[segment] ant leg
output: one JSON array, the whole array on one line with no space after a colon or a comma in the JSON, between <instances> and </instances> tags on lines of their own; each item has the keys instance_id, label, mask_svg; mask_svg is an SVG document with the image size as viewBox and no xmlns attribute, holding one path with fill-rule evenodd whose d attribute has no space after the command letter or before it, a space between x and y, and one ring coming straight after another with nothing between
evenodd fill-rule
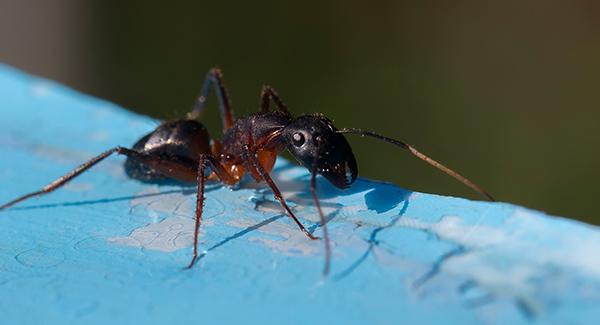
<instances>
[{"instance_id":1,"label":"ant leg","mask_svg":"<svg viewBox=\"0 0 600 325\"><path fill-rule=\"evenodd\" d=\"M251 155L248 146L246 146L243 155L243 159L249 162L249 164L257 170L260 175L270 187L275 197L280 203L284 208L300 229L306 236L313 240L320 239L313 235L305 228L292 211L287 204L280 191L268 173L257 160L254 153Z\"/></svg>"},{"instance_id":2,"label":"ant leg","mask_svg":"<svg viewBox=\"0 0 600 325\"><path fill-rule=\"evenodd\" d=\"M116 152L118 153L122 148L121 147L117 147L106 151L84 163L70 172L52 182L44 187L40 190L24 195L13 200L0 206L0 210L7 209L15 204L35 196L40 196L51 192L62 186L85 171L92 167L112 154Z\"/></svg>"},{"instance_id":3,"label":"ant leg","mask_svg":"<svg viewBox=\"0 0 600 325\"><path fill-rule=\"evenodd\" d=\"M200 117L204 110L211 87L213 85L219 102L219 106L223 122L223 133L233 125L234 119L228 95L223 83L223 78L221 70L218 68L211 68L207 74L202 87L201 92L196 101L192 110L188 115L188 119L196 119Z\"/></svg>"},{"instance_id":4,"label":"ant leg","mask_svg":"<svg viewBox=\"0 0 600 325\"><path fill-rule=\"evenodd\" d=\"M191 269L195 263L198 255L197 252L200 224L201 226L203 208L204 202L205 180L204 170L205 166L205 155L201 155L198 167L197 180L197 194L195 214L194 242L193 245L193 255L192 259L186 269Z\"/></svg>"},{"instance_id":5,"label":"ant leg","mask_svg":"<svg viewBox=\"0 0 600 325\"><path fill-rule=\"evenodd\" d=\"M168 176L178 180L195 181L196 172L195 167L186 162L177 160L173 158L169 159L165 157L140 153L134 150L122 147L115 147L89 160L78 167L47 185L40 190L24 195L0 206L1 211L12 206L15 204L30 198L47 194L61 187L73 179L114 153L131 157L137 160L142 164L146 165Z\"/></svg>"},{"instance_id":6,"label":"ant leg","mask_svg":"<svg viewBox=\"0 0 600 325\"><path fill-rule=\"evenodd\" d=\"M278 110L287 115L291 115L290 114L286 106L283 102L280 97L274 89L270 86L264 85L261 92L260 107L260 112L265 113L269 112L270 108L270 101L272 100Z\"/></svg>"},{"instance_id":7,"label":"ant leg","mask_svg":"<svg viewBox=\"0 0 600 325\"><path fill-rule=\"evenodd\" d=\"M226 171L214 156L209 154L201 154L200 156L197 175L197 194L195 216L194 241L193 246L193 254L192 259L186 269L191 269L194 265L198 257L198 252L199 230L201 225L204 202L205 184L205 176L204 171L206 161L210 164L212 169L221 181L225 183L231 182L235 182L233 177L229 174Z\"/></svg>"}]
</instances>

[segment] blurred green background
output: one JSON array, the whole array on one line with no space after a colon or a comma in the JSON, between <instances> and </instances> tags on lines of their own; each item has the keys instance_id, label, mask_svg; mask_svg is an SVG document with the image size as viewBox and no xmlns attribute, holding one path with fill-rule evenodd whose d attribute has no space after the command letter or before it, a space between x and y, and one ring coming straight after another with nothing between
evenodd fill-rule
<instances>
[{"instance_id":1,"label":"blurred green background","mask_svg":"<svg viewBox=\"0 0 600 325\"><path fill-rule=\"evenodd\" d=\"M42 75L148 115L170 120L188 112L209 67L221 66L237 115L256 111L261 84L274 85L294 113L321 111L333 119L339 127L364 127L406 141L482 185L498 199L599 224L594 202L600 181L600 120L600 1L301 1L211 1L150 3L145 1L24 1L0 0L0 60L35 74ZM397 148L373 140L351 138L362 176L389 181L414 190L480 198L462 185ZM206 123L215 136L219 136L218 114L213 97Z\"/></svg>"}]
</instances>

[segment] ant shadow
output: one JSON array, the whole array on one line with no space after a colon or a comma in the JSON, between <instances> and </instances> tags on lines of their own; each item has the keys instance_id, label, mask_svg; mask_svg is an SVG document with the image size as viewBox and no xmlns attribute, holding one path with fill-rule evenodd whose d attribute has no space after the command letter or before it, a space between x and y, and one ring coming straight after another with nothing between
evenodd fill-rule
<instances>
[{"instance_id":1,"label":"ant shadow","mask_svg":"<svg viewBox=\"0 0 600 325\"><path fill-rule=\"evenodd\" d=\"M198 261L205 257L209 252L214 250L222 246L231 241L242 237L253 231L260 229L260 228L269 224L279 219L284 217L284 215L276 215L260 222L254 225L248 227L226 238L207 249L198 256Z\"/></svg>"},{"instance_id":2,"label":"ant shadow","mask_svg":"<svg viewBox=\"0 0 600 325\"><path fill-rule=\"evenodd\" d=\"M358 193L365 193L364 198L364 203L369 210L373 210L379 213L383 213L395 208L403 201L411 195L412 191L404 189L390 183L373 181L363 178L359 178L352 184L348 188L340 189L334 186L321 176L317 175L317 195L319 199L329 199L339 197L345 197L354 195ZM282 192L294 192L294 197L305 202L312 201L312 196L310 186L310 173L307 172L296 176L292 179L281 179L280 174L295 168L302 168L292 163L288 163L282 166L279 166L273 170L273 176L274 180Z\"/></svg>"},{"instance_id":3,"label":"ant shadow","mask_svg":"<svg viewBox=\"0 0 600 325\"><path fill-rule=\"evenodd\" d=\"M159 196L178 193L184 195L191 195L197 193L196 187L185 184L178 184L164 183L153 183L152 184L161 186L165 185L169 186L178 185L182 187L179 189L167 190L154 193L148 193L136 195L125 196L109 198L90 200L44 204L19 207L12 207L11 210L31 210L62 207L80 206L109 203L139 199L151 197L157 197ZM205 192L209 192L220 188L222 186L214 183L214 186L210 186L206 188ZM151 184L147 182L144 182L144 184Z\"/></svg>"},{"instance_id":4,"label":"ant shadow","mask_svg":"<svg viewBox=\"0 0 600 325\"><path fill-rule=\"evenodd\" d=\"M391 220L387 225L374 229L367 241L369 245L363 254L345 270L338 274L335 279L341 279L348 276L362 264L380 243L376 236L382 231L395 225L408 207L408 199L412 192L388 183L381 183L364 179L358 179L347 189L338 189L320 175L317 179L317 191L319 199L328 199L339 197L351 196L360 193L365 193L363 197L366 208L379 214L395 209L401 202L405 202L398 215ZM181 186L181 189L171 189L158 192L91 200L36 205L12 208L16 210L29 210L62 207L79 206L110 203L152 197L159 197L165 195L178 193L185 196L196 194L197 190L196 186L183 183L176 183L169 181L161 181L157 182L141 182L145 184L149 184L161 186ZM273 175L278 186L285 192L293 192L294 196L286 199L297 200L299 204L309 204L313 200L310 190L310 174L300 174L290 179L282 179L279 174L299 167L291 162L275 169ZM231 241L242 237L287 215L285 214L278 214L244 229L220 241L203 252L198 258L202 260L209 252L219 248ZM247 178L232 189L253 189L257 191L268 191L264 184L260 185ZM342 205L338 203L322 202L322 207L331 207L336 208L326 216L326 222L332 221L340 212ZM206 193L222 188L221 184L212 182L207 184ZM307 228L311 233L323 225L318 222Z\"/></svg>"},{"instance_id":5,"label":"ant shadow","mask_svg":"<svg viewBox=\"0 0 600 325\"><path fill-rule=\"evenodd\" d=\"M378 234L384 230L394 227L396 224L402 217L408 208L409 204L409 198L412 193L411 191L404 191L403 195L401 196L404 203L398 214L386 225L375 228L370 234L369 238L366 240L368 245L364 252L352 263L346 269L339 273L333 278L336 280L341 280L347 277L355 271L358 267L362 265L370 255L374 254L374 249L380 245L381 241L377 239Z\"/></svg>"},{"instance_id":6,"label":"ant shadow","mask_svg":"<svg viewBox=\"0 0 600 325\"><path fill-rule=\"evenodd\" d=\"M351 196L360 193L364 193L364 204L368 210L372 210L380 214L391 210L395 208L409 197L413 192L388 183L381 183L363 179L359 179L347 189L338 189L323 179L317 179L317 194L320 199L326 199ZM312 200L310 189L310 180L307 178L304 191L299 192L296 197L306 200Z\"/></svg>"},{"instance_id":7,"label":"ant shadow","mask_svg":"<svg viewBox=\"0 0 600 325\"><path fill-rule=\"evenodd\" d=\"M380 215L391 210L403 203L398 213L388 224L376 228L372 230L367 241L368 245L364 252L352 263L346 269L334 276L334 280L340 280L347 277L360 267L381 243L377 237L384 230L394 227L408 209L409 205L409 199L413 192L389 183L378 182L360 178L348 188L344 189L337 188L321 177L317 177L317 196L321 199L328 199L338 197L351 196L360 193L364 193L364 203L367 209L374 211ZM308 202L312 200L312 195L310 191L310 174L306 173L293 179L281 180L277 183L283 190L290 189L295 192L295 198ZM274 176L282 172L295 167L295 165L289 164L283 168L274 170ZM328 222L335 218L339 213L341 209L337 209L325 217ZM312 232L321 225L318 223L308 228ZM321 203L322 206L334 205L332 206L338 206L338 204L333 204Z\"/></svg>"},{"instance_id":8,"label":"ant shadow","mask_svg":"<svg viewBox=\"0 0 600 325\"><path fill-rule=\"evenodd\" d=\"M347 189L338 189L321 177L317 177L317 191L319 199L348 196L358 193L369 191L364 197L367 208L381 213L391 210L401 202L408 191L386 183L377 183L363 179L359 179ZM92 200L35 205L20 207L13 207L12 210L27 210L62 207L101 204L179 193L183 195L191 195L196 193L195 185L166 180L161 181L141 181L142 184L149 184L161 186L181 186L181 188L153 193ZM304 175L287 180L278 179L277 174L299 167L291 163L275 168L274 173L277 184L283 192L295 192L294 197L306 202L313 199L310 192L310 174ZM258 190L267 188L264 186L246 178L238 185L231 189L251 189ZM212 182L207 185L205 192L210 192L223 186L218 183ZM326 202L322 206L329 206Z\"/></svg>"}]
</instances>

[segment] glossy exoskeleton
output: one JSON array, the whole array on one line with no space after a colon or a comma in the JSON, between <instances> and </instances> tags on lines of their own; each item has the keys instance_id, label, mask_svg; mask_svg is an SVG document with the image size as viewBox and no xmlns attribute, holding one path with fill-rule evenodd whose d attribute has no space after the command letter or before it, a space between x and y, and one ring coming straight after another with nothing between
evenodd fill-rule
<instances>
[{"instance_id":1,"label":"glossy exoskeleton","mask_svg":"<svg viewBox=\"0 0 600 325\"><path fill-rule=\"evenodd\" d=\"M271 87L266 86L262 89L259 112L239 119L234 118L223 83L221 71L215 68L210 70L193 109L184 119L165 122L135 143L132 148L115 147L95 157L39 190L22 196L1 206L0 211L28 198L52 192L115 152L126 156L125 169L129 177L146 182L169 180L197 184L197 195L193 252L188 268L193 266L198 257L198 236L201 223L206 178L215 179L229 186L239 183L245 174L249 174L258 182L265 181L272 191L275 197L304 234L311 239L319 239L309 232L290 209L270 174L278 155L285 150L289 151L301 164L311 172L311 193L318 210L324 238L326 259L324 273L328 273L330 265L330 247L326 223L316 192L316 176L321 175L337 188L347 188L356 180L358 169L353 152L344 134L354 134L379 139L406 149L419 158L448 174L491 200L491 196L466 178L435 161L403 142L361 129L337 129L330 119L319 113L308 114L297 117L292 116L279 96ZM207 130L198 120L204 109L209 92L214 87L217 95L223 124L223 141L211 139ZM210 166L210 173L205 173L206 166ZM273 111L269 106L272 102L275 107Z\"/></svg>"}]
</instances>

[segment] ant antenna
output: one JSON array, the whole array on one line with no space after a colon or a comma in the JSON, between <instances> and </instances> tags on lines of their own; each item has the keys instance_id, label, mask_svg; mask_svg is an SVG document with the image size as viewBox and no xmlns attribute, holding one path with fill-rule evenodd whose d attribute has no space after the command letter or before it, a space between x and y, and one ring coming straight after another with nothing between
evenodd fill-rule
<instances>
[{"instance_id":1,"label":"ant antenna","mask_svg":"<svg viewBox=\"0 0 600 325\"><path fill-rule=\"evenodd\" d=\"M414 155L425 162L451 176L462 183L484 196L491 201L496 201L492 196L477 185L465 177L420 152L412 146L398 140L394 139L366 130L355 128L344 128L336 131L339 133L345 133L359 135L362 137L369 136L395 145L403 149L409 150Z\"/></svg>"}]
</instances>

